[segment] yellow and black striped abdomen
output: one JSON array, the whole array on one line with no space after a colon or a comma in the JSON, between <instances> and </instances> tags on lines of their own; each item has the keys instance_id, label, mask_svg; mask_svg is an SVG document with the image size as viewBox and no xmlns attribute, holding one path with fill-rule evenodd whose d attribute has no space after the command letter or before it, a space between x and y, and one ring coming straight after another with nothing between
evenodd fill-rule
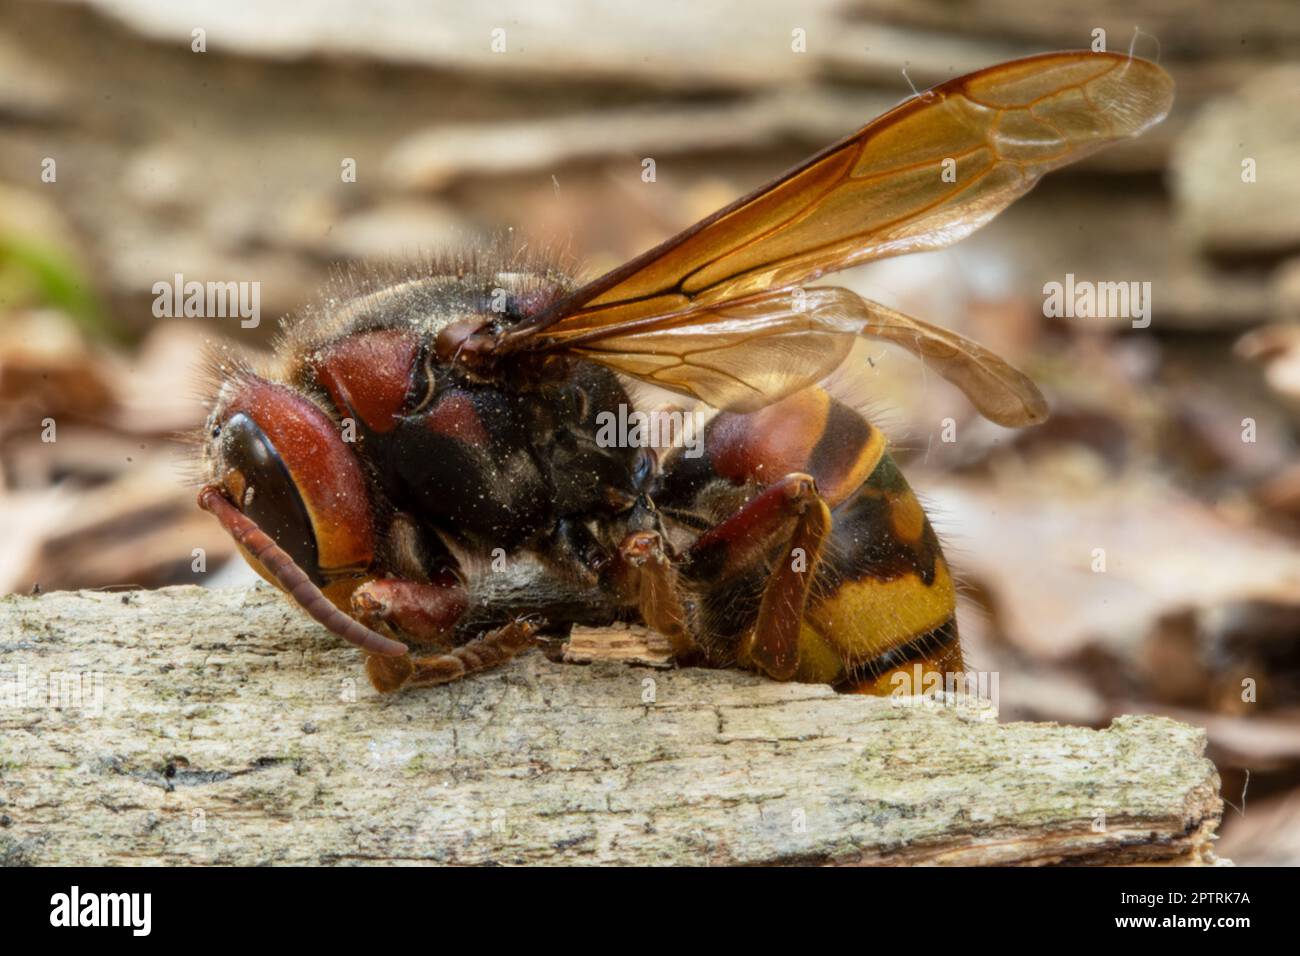
<instances>
[{"instance_id":1,"label":"yellow and black striped abdomen","mask_svg":"<svg viewBox=\"0 0 1300 956\"><path fill-rule=\"evenodd\" d=\"M919 663L923 673L960 671L962 663L955 618L955 589L951 574L928 518L888 452L883 452L874 470L856 492L832 509L833 527L806 606L800 637L800 665L796 680L833 683L845 690L885 694L895 689L894 674L901 670L910 676Z\"/></svg>"},{"instance_id":2,"label":"yellow and black striped abdomen","mask_svg":"<svg viewBox=\"0 0 1300 956\"><path fill-rule=\"evenodd\" d=\"M705 430L704 457L675 463L656 499L668 514L689 512L707 528L729 518L749 500L793 473L811 475L831 515L831 531L820 550L800 620L795 681L830 683L845 691L885 694L895 691L895 673L957 672L962 665L955 618L955 589L936 536L921 506L889 454L884 435L855 410L819 388L809 388L752 414L722 413ZM792 553L788 531L761 542L754 560L758 521L752 529L696 549L682 579L691 592L692 634L714 664L744 663L746 637L754 633L763 589ZM724 489L749 493L738 500Z\"/></svg>"}]
</instances>

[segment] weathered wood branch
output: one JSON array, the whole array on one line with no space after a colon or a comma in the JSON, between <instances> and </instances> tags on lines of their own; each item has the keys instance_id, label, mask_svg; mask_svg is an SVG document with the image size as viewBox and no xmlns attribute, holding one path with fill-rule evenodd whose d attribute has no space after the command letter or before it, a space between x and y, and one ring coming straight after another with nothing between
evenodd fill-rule
<instances>
[{"instance_id":1,"label":"weathered wood branch","mask_svg":"<svg viewBox=\"0 0 1300 956\"><path fill-rule=\"evenodd\" d=\"M839 696L822 686L779 684L741 673L655 669L608 661L578 667L532 652L499 671L454 685L382 698L369 689L354 651L328 636L273 592L175 588L152 592L82 592L0 598L0 862L50 864L371 862L500 863L897 863L1206 862L1221 809L1216 770L1204 756L1203 732L1161 717L1120 718L1104 731L1040 724L996 724L991 711ZM625 658L642 656L629 632L581 635L569 657L600 656L603 643Z\"/></svg>"}]
</instances>

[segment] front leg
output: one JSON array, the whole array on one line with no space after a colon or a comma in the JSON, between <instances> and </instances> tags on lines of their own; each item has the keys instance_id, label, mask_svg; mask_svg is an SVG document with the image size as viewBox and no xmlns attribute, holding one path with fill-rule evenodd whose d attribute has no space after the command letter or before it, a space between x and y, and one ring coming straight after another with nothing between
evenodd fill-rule
<instances>
[{"instance_id":1,"label":"front leg","mask_svg":"<svg viewBox=\"0 0 1300 956\"><path fill-rule=\"evenodd\" d=\"M434 575L428 583L392 578L380 578L362 584L351 595L352 614L357 620L376 631L390 630L414 643L451 646L449 638L455 626L468 608L468 592L452 571L443 571Z\"/></svg>"},{"instance_id":2,"label":"front leg","mask_svg":"<svg viewBox=\"0 0 1300 956\"><path fill-rule=\"evenodd\" d=\"M473 673L500 665L531 645L538 626L533 621L516 620L445 653L419 657L408 655L397 657L366 656L366 669L373 686L382 693L390 693L406 687L429 686L452 682Z\"/></svg>"},{"instance_id":3,"label":"front leg","mask_svg":"<svg viewBox=\"0 0 1300 956\"><path fill-rule=\"evenodd\" d=\"M391 578L377 579L358 586L351 599L354 616L373 630L388 630L415 643L435 646L441 652L422 656L403 655L391 658L367 654L366 671L375 689L386 694L406 687L444 684L503 663L531 644L537 626L529 621L517 620L458 647L452 647L451 636L468 607L468 592L453 573L443 570L427 583Z\"/></svg>"}]
</instances>

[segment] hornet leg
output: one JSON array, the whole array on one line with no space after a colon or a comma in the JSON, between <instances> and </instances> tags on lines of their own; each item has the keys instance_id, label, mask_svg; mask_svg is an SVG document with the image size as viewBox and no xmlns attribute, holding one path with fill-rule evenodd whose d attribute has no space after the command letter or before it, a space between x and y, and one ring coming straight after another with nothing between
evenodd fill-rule
<instances>
[{"instance_id":1,"label":"hornet leg","mask_svg":"<svg viewBox=\"0 0 1300 956\"><path fill-rule=\"evenodd\" d=\"M396 657L366 656L366 670L374 687L383 694L407 687L428 686L449 683L473 673L495 667L509 660L532 644L538 626L531 621L517 620L447 652L423 657L402 656Z\"/></svg>"},{"instance_id":2,"label":"hornet leg","mask_svg":"<svg viewBox=\"0 0 1300 956\"><path fill-rule=\"evenodd\" d=\"M758 669L779 681L793 678L799 663L799 633L809 590L831 527L831 514L811 475L795 472L766 488L730 517L700 536L687 554L687 573L702 573L720 582L747 570L772 555L774 545L778 548L762 597L755 625L740 643L738 662Z\"/></svg>"}]
</instances>

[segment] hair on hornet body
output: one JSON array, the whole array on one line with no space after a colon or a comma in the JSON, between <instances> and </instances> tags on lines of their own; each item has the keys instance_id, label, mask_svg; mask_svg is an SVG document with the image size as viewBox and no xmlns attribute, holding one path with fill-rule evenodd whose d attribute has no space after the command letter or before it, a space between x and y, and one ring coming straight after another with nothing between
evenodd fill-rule
<instances>
[{"instance_id":1,"label":"hair on hornet body","mask_svg":"<svg viewBox=\"0 0 1300 956\"><path fill-rule=\"evenodd\" d=\"M678 662L749 668L777 679L829 683L846 692L885 693L900 670L943 674L962 669L952 576L927 516L894 463L882 432L822 384L863 336L910 350L962 390L984 417L1010 427L1043 421L1047 405L1031 380L977 343L834 287L805 285L825 274L873 259L948 246L987 222L1050 171L1160 122L1172 102L1172 81L1154 63L1114 54L1065 52L1009 62L942 84L901 105L777 179L604 276L583 285L543 258L492 250L406 272L336 281L316 307L286 326L270 366L258 370L223 358L214 365L218 386L203 433L201 506L218 518L252 566L330 630L364 650L368 675L379 691L442 683L498 665L532 644L540 631L563 631L575 623L642 622L668 636ZM602 426L645 418L644 385L657 386L711 413L694 454L622 436L612 443Z\"/></svg>"}]
</instances>

